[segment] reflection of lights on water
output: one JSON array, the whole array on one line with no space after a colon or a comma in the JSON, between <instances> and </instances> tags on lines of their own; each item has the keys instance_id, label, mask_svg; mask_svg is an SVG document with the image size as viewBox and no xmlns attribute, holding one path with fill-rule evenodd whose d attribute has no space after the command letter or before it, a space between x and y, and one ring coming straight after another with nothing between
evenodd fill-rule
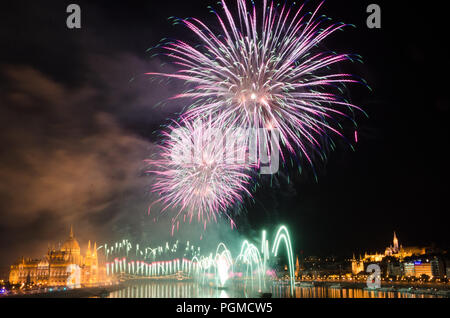
<instances>
[{"instance_id":1,"label":"reflection of lights on water","mask_svg":"<svg viewBox=\"0 0 450 318\"><path fill-rule=\"evenodd\" d=\"M138 284L111 292L109 298L205 298L212 297L216 298L253 297L255 296L251 289L242 285L236 286L234 288L225 290L215 288L215 285L210 288L206 288L205 286L195 282L170 283L164 282L152 282L144 284ZM432 295L425 295L396 292L375 292L356 288L352 289L331 289L324 286L305 287L295 286L295 294L291 294L289 285L281 285L275 284L269 289L274 298L282 297L313 298L432 298L437 297Z\"/></svg>"}]
</instances>

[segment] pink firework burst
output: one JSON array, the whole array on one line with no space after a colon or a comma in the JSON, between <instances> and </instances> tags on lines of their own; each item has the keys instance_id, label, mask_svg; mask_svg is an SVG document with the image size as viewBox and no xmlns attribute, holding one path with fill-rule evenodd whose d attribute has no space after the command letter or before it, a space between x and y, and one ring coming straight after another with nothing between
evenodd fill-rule
<instances>
[{"instance_id":1,"label":"pink firework burst","mask_svg":"<svg viewBox=\"0 0 450 318\"><path fill-rule=\"evenodd\" d=\"M247 153L246 138L237 130L212 123L209 119L206 123L202 121L175 123L163 133L164 140L159 147L158 159L146 161L150 168L147 172L155 175L155 181L152 186L152 192L156 193L161 197L153 203L163 203L163 211L171 207L177 211L172 220L173 228L179 226L180 220L190 222L195 218L206 226L209 221L216 221L219 214L227 215L233 228L234 223L228 211L232 207L241 203L246 195L252 196L247 189L250 180L249 173L252 167L247 161Z\"/></svg>"},{"instance_id":2,"label":"pink firework burst","mask_svg":"<svg viewBox=\"0 0 450 318\"><path fill-rule=\"evenodd\" d=\"M313 13L304 13L303 5L298 9L284 5L278 8L271 2L263 1L259 11L254 4L249 6L246 0L237 0L237 14L233 15L226 2L222 0L223 15L216 13L220 31L213 30L204 23L195 18L177 20L190 29L197 37L199 41L192 45L179 40L162 45L168 54L180 68L176 73L147 73L177 79L187 82L188 90L173 97L191 99L192 103L183 115L185 119L192 120L207 114L215 116L225 124L234 123L242 127L267 128L258 130L260 140L270 140L270 130L279 129L281 143L293 154L302 153L312 165L311 150L323 151L324 142L331 139L333 135L344 136L338 121L355 109L360 109L342 96L341 89L347 83L359 82L352 75L331 70L334 65L347 60L358 60L359 56L325 51L319 51L319 45L328 37L347 25L340 23L333 23L327 18L318 14L322 2Z\"/></svg>"}]
</instances>

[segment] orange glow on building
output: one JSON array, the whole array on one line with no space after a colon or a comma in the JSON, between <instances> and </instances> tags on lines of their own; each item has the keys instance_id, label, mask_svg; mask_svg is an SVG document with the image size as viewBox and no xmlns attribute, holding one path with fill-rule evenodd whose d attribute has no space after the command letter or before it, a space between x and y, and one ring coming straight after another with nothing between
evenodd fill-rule
<instances>
[{"instance_id":1,"label":"orange glow on building","mask_svg":"<svg viewBox=\"0 0 450 318\"><path fill-rule=\"evenodd\" d=\"M79 268L78 276L79 274L79 281L82 286L91 286L104 281L106 277L106 271L105 266L99 265L97 251L96 242L91 250L90 240L85 255L81 255L81 250L78 242L75 238L71 226L69 237L59 249L49 249L46 255L43 259L28 259L22 258L10 267L9 280L11 284L18 284L27 283L46 286L66 286L70 276L74 274L69 268Z\"/></svg>"}]
</instances>

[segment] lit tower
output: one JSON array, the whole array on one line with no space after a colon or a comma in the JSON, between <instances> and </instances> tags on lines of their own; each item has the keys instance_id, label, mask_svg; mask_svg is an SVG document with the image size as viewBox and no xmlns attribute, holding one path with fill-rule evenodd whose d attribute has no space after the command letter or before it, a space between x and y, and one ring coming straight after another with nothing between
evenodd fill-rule
<instances>
[{"instance_id":1,"label":"lit tower","mask_svg":"<svg viewBox=\"0 0 450 318\"><path fill-rule=\"evenodd\" d=\"M85 265L90 266L91 266L91 261L92 257L91 252L91 243L89 239L88 244L88 245L85 258Z\"/></svg>"},{"instance_id":2,"label":"lit tower","mask_svg":"<svg viewBox=\"0 0 450 318\"><path fill-rule=\"evenodd\" d=\"M394 230L393 246L394 252L397 253L398 253L399 249L398 239Z\"/></svg>"}]
</instances>

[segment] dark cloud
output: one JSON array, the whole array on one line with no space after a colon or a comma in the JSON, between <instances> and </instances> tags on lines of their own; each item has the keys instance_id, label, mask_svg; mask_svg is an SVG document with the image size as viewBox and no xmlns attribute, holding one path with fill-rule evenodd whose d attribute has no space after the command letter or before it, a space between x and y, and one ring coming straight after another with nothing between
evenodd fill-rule
<instances>
[{"instance_id":1,"label":"dark cloud","mask_svg":"<svg viewBox=\"0 0 450 318\"><path fill-rule=\"evenodd\" d=\"M27 66L9 66L3 66L1 71L8 88L0 94L1 105L0 121L3 130L0 141L3 146L0 156L0 192L2 197L0 209L3 230L1 235L17 238L12 243L8 242L8 248L13 248L23 232L35 234L34 242L49 239L48 229L53 229L53 235L67 231L68 224L78 224L78 232L91 234L102 227L107 228L117 216L120 204L138 193L143 195L146 181L140 174L142 161L152 152L152 144L136 134L123 128L112 114L101 110L97 103L108 90L100 90L89 87L82 87L78 89L69 89L51 79L37 70ZM114 94L119 98L120 94L116 88ZM96 218L96 215L107 216Z\"/></svg>"},{"instance_id":2,"label":"dark cloud","mask_svg":"<svg viewBox=\"0 0 450 318\"><path fill-rule=\"evenodd\" d=\"M167 122L166 117L174 118L182 106L166 103L160 106L154 106L169 97L175 83L163 84L150 79L142 73L159 68L159 62L154 60L150 63L128 53L106 56L96 54L86 56L88 66L85 71L89 80L78 86L64 84L56 81L36 68L26 65L1 65L0 76L4 85L0 95L0 124L2 128L0 142L3 146L0 155L0 200L1 236L0 249L7 257L2 260L2 265L7 265L20 255L40 257L48 245L65 239L70 224L74 224L76 235L84 242L90 239L107 242L125 237L150 244L172 239L171 228L171 210L160 216L161 206L155 206L148 216L148 207L155 197L148 193L151 177L143 175L144 160L154 153L156 136L151 134L162 124ZM200 225L181 226L177 234L177 240L195 240L204 244L220 241L236 242L237 234L233 232L227 222L221 221L206 231Z\"/></svg>"}]
</instances>

